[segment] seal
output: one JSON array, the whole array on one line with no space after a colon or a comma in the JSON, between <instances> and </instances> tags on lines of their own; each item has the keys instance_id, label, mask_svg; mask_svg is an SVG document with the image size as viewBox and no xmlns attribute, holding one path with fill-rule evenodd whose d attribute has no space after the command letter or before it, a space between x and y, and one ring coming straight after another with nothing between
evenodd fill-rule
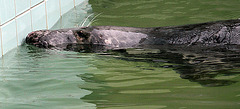
<instances>
[{"instance_id":1,"label":"seal","mask_svg":"<svg viewBox=\"0 0 240 109\"><path fill-rule=\"evenodd\" d=\"M117 48L117 50L114 50L114 54L122 54L113 58L130 61L157 63L155 67L171 68L179 74L181 78L186 79L190 81L197 82L205 86L226 86L237 82L237 81L218 79L214 78L220 75L231 75L240 74L237 69L239 69L240 64L240 19L234 20L227 20L179 26L159 27L143 28L108 26L98 26L75 28L52 30L42 30L31 32L26 38L26 43L41 48L51 49L66 50L81 52L100 52ZM102 56L108 55L107 58L109 58L109 53L103 53ZM161 64L161 62L168 63L174 63L172 64ZM145 48L150 49L152 50L144 51ZM129 49L124 48L131 48Z\"/></svg>"},{"instance_id":2,"label":"seal","mask_svg":"<svg viewBox=\"0 0 240 109\"><path fill-rule=\"evenodd\" d=\"M180 44L189 46L198 44L205 45L240 45L240 19L235 19L233 20L226 20L210 22L196 24L192 24L180 26L157 27L141 28L129 27L107 26L93 26L89 27L73 28L54 30L42 30L36 31L29 33L26 39L26 43L41 48L56 49L63 50L67 49L71 45L82 45L87 46L91 45L103 46L107 49L118 48L125 48L142 46L147 45L167 45L165 44L175 45Z\"/></svg>"}]
</instances>

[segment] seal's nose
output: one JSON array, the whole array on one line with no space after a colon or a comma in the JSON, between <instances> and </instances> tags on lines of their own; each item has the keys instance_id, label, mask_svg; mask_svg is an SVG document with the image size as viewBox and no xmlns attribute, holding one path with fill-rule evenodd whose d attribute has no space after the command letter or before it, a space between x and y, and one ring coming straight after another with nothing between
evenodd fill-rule
<instances>
[{"instance_id":1,"label":"seal's nose","mask_svg":"<svg viewBox=\"0 0 240 109\"><path fill-rule=\"evenodd\" d=\"M37 42L38 42L39 39L37 34L34 32L32 32L28 34L26 38L26 43L29 44L33 44Z\"/></svg>"},{"instance_id":2,"label":"seal's nose","mask_svg":"<svg viewBox=\"0 0 240 109\"><path fill-rule=\"evenodd\" d=\"M26 38L26 43L31 45L38 46L39 46L40 42L40 39L43 35L44 34L40 31L36 31L29 33Z\"/></svg>"}]
</instances>

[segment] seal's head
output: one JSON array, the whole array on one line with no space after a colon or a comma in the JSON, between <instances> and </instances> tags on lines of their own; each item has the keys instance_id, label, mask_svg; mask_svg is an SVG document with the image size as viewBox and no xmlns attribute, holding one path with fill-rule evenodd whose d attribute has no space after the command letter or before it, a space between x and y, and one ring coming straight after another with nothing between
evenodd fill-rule
<instances>
[{"instance_id":1,"label":"seal's head","mask_svg":"<svg viewBox=\"0 0 240 109\"><path fill-rule=\"evenodd\" d=\"M46 40L42 40L43 37L49 33L51 32L47 30L38 30L40 31L35 31L28 34L26 38L26 43L32 45L42 48L48 48L48 42Z\"/></svg>"},{"instance_id":2,"label":"seal's head","mask_svg":"<svg viewBox=\"0 0 240 109\"><path fill-rule=\"evenodd\" d=\"M26 38L26 43L32 45L33 45L40 48L52 48L63 49L69 44L90 44L90 40L89 35L88 33L81 29L74 29L76 30L70 29L63 29L61 30L42 30L36 31L29 33L27 37Z\"/></svg>"}]
</instances>

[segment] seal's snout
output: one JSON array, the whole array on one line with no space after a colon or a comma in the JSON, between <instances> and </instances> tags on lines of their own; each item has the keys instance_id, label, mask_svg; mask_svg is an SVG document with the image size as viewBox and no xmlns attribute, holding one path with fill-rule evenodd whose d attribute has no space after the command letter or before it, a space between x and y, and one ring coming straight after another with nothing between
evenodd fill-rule
<instances>
[{"instance_id":1,"label":"seal's snout","mask_svg":"<svg viewBox=\"0 0 240 109\"><path fill-rule=\"evenodd\" d=\"M26 38L26 43L31 44L32 44L38 41L39 39L39 35L34 32L32 32L28 34Z\"/></svg>"},{"instance_id":2,"label":"seal's snout","mask_svg":"<svg viewBox=\"0 0 240 109\"><path fill-rule=\"evenodd\" d=\"M44 32L42 31L35 31L30 33L29 33L26 38L26 43L30 45L33 45L39 47L44 47L45 49L45 46L40 42L43 42L39 40L44 36Z\"/></svg>"},{"instance_id":3,"label":"seal's snout","mask_svg":"<svg viewBox=\"0 0 240 109\"><path fill-rule=\"evenodd\" d=\"M39 34L38 36L35 32L32 32L28 34L26 38L26 42L27 44L31 44L31 45L37 42L38 40L39 42L39 36L38 38Z\"/></svg>"}]
</instances>

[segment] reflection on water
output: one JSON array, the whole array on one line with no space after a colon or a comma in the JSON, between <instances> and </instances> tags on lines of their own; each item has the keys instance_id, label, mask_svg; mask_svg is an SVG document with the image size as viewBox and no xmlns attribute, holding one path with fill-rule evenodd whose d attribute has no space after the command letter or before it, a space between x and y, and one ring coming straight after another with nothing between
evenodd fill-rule
<instances>
[{"instance_id":1,"label":"reflection on water","mask_svg":"<svg viewBox=\"0 0 240 109\"><path fill-rule=\"evenodd\" d=\"M164 45L166 46L160 45L162 46L148 46L148 48L158 48L157 50L161 52L159 53L135 54L131 55L128 54L125 56L130 57L137 57L142 59L142 61L147 61L155 63L160 61L158 59L166 59L166 60L162 62L178 64L176 65L167 65L169 66L153 65L156 67L172 68L177 71L180 75L181 78L186 79L197 82L205 86L220 86L229 85L236 82L236 81L217 79L214 78L221 75L229 76L233 75L238 74L240 73L239 69L240 67L240 46L233 45L223 46L209 46L197 45L193 46L177 45ZM140 59L134 60L133 58L133 61L141 61Z\"/></svg>"},{"instance_id":2,"label":"reflection on water","mask_svg":"<svg viewBox=\"0 0 240 109\"><path fill-rule=\"evenodd\" d=\"M12 51L1 60L0 78L0 96L1 108L8 109L17 108L28 109L37 108L41 109L64 108L73 109L78 108L91 109L96 108L119 109L143 109L148 108L152 109L171 108L192 108L203 109L214 108L225 109L229 107L237 109L239 105L240 80L238 63L232 58L238 58L239 54L233 57L235 48L228 57L222 57L221 52L215 52L221 59L224 67L218 69L214 67L218 62L218 58L213 59L209 64L214 66L207 68L203 64L212 56L197 54L203 51L191 51L191 49L176 50L165 47L162 49L141 49L132 49L112 51L105 53L87 53L67 52L41 49L26 45ZM188 71L192 71L195 70L199 78L195 78L195 76L190 74L189 78L182 79L180 76L185 74ZM227 81L231 84L221 84L220 80ZM205 60L204 61L196 62L197 59ZM205 80L205 84L197 80ZM205 72L196 69L205 69ZM185 66L196 66L191 68ZM219 72L223 69L226 72ZM198 58L206 56L206 58ZM190 78L192 75L194 78ZM213 83L211 80L215 80Z\"/></svg>"},{"instance_id":3,"label":"reflection on water","mask_svg":"<svg viewBox=\"0 0 240 109\"><path fill-rule=\"evenodd\" d=\"M226 49L227 51L219 51L225 48L219 47L212 48L200 47L189 47L184 48L179 46L160 46L155 47L151 46L151 49L135 49L119 50L122 52L115 51L108 54L99 54L94 64L99 71L97 73L89 74L88 73L79 75L78 76L88 83L78 86L81 88L88 90L93 90L93 93L84 97L84 101L96 104L98 108L121 109L140 108L149 108L153 109L166 108L197 108L201 109L220 108L224 109L229 107L235 108L239 107L239 100L238 96L239 92L239 83L240 77L239 62L236 62L240 56L238 46L231 49ZM224 55L228 53L228 57Z\"/></svg>"},{"instance_id":4,"label":"reflection on water","mask_svg":"<svg viewBox=\"0 0 240 109\"><path fill-rule=\"evenodd\" d=\"M238 109L240 106L240 60L240 50L239 46L220 46L216 47L186 46L146 46L142 48L114 50L102 53L100 47L71 45L67 50L78 51L79 52L46 50L25 45L11 51L0 60L0 108L7 109L96 109L163 109L182 109L186 108L195 109ZM96 25L136 26L152 26L175 25L202 22L213 20L228 19L235 18L239 13L239 1L233 0L231 2L222 0L214 0L210 1L204 0L199 1L175 0L99 0L90 0L95 13L102 13L93 24ZM73 27L81 22L88 14L92 12L90 5L84 4L84 9L77 7L70 12L59 21L53 29L68 27Z\"/></svg>"}]
</instances>

